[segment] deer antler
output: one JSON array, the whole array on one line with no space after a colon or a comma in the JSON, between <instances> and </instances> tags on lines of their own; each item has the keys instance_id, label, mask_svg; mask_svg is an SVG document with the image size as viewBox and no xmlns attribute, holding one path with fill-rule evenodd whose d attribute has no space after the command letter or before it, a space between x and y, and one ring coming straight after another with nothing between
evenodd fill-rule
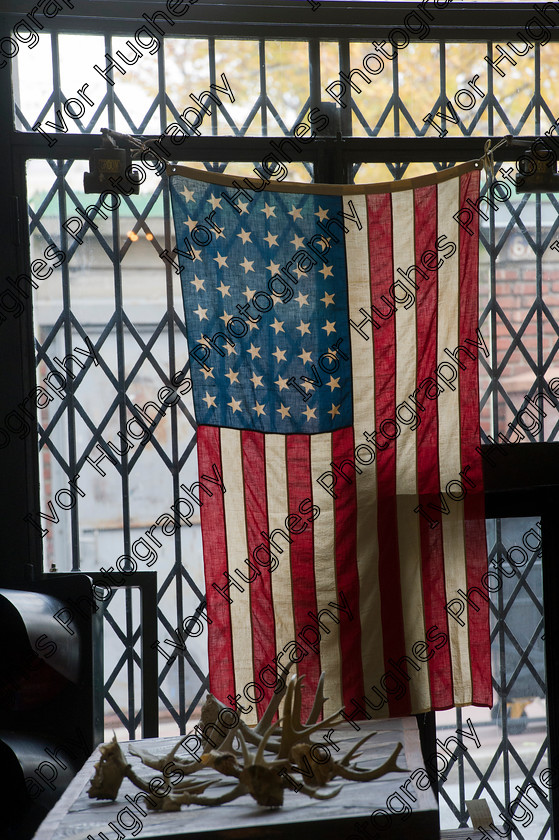
<instances>
[{"instance_id":1,"label":"deer antler","mask_svg":"<svg viewBox=\"0 0 559 840\"><path fill-rule=\"evenodd\" d=\"M130 766L127 762L120 746L117 741L116 736L113 731L113 738L109 743L100 745L100 760L94 765L95 773L90 782L88 793L90 798L115 800L124 777L128 775Z\"/></svg>"},{"instance_id":2,"label":"deer antler","mask_svg":"<svg viewBox=\"0 0 559 840\"><path fill-rule=\"evenodd\" d=\"M350 751L338 762L334 761L331 756L326 762L317 762L313 756L311 744L299 743L292 747L290 755L293 762L304 775L308 776L310 770L313 775L309 787L321 786L337 776L354 781L369 781L379 778L389 772L405 772L405 769L397 766L396 760L402 748L401 742L399 743L390 757L380 766L374 769L360 768L349 764L351 758L363 743L378 733L374 732L368 734L352 747Z\"/></svg>"},{"instance_id":3,"label":"deer antler","mask_svg":"<svg viewBox=\"0 0 559 840\"><path fill-rule=\"evenodd\" d=\"M284 790L283 781L276 769L278 764L284 764L288 762L275 760L267 762L264 753L267 741L275 728L275 723L265 732L255 754L249 754L242 732L238 735L244 758L244 767L239 778L253 798L262 806L271 807L280 807L283 803Z\"/></svg>"},{"instance_id":4,"label":"deer antler","mask_svg":"<svg viewBox=\"0 0 559 840\"><path fill-rule=\"evenodd\" d=\"M229 731L228 735L221 741L218 733L212 733L212 738L216 743L216 749L224 750L224 742L231 732L242 732L247 742L254 746L258 746L264 733L270 728L274 716L277 712L287 689L287 684L284 678L283 684L279 690L275 691L261 719L255 727L249 727L242 719L233 727ZM232 711L230 707L225 705L212 694L208 694L201 713L201 722L203 728L209 724L219 725L218 720L219 715L222 710ZM292 666L293 662L291 661L282 670L281 677L285 678ZM280 749L278 745L270 744L269 749L274 752ZM270 734L275 734L279 724L274 724L274 731ZM209 742L207 738L204 738L205 750Z\"/></svg>"},{"instance_id":5,"label":"deer antler","mask_svg":"<svg viewBox=\"0 0 559 840\"><path fill-rule=\"evenodd\" d=\"M339 785L338 787L327 793L320 793L314 788L303 785L299 791L305 794L311 798L322 800L330 799L338 795L344 785Z\"/></svg>"},{"instance_id":6,"label":"deer antler","mask_svg":"<svg viewBox=\"0 0 559 840\"><path fill-rule=\"evenodd\" d=\"M173 761L174 766L186 775L196 772L200 767L200 761L183 761L175 758L176 753L185 738L181 738L167 755L163 757L158 757L148 752L129 745L128 750L132 755L139 757L144 765L156 770L162 771L164 767L168 766L169 762Z\"/></svg>"},{"instance_id":7,"label":"deer antler","mask_svg":"<svg viewBox=\"0 0 559 840\"><path fill-rule=\"evenodd\" d=\"M210 797L186 792L177 796L169 795L162 800L163 804L162 810L176 811L180 809L181 804L192 805L190 804L210 806L217 806L234 800L248 793L248 789L243 784L239 783L235 787L218 797Z\"/></svg>"},{"instance_id":8,"label":"deer antler","mask_svg":"<svg viewBox=\"0 0 559 840\"><path fill-rule=\"evenodd\" d=\"M293 661L290 660L288 665L284 667L281 676L283 679L283 686L277 691L275 691L262 717L256 726L252 731L262 735L271 726L273 718L278 709L287 689L287 680L285 679L291 668Z\"/></svg>"},{"instance_id":9,"label":"deer antler","mask_svg":"<svg viewBox=\"0 0 559 840\"><path fill-rule=\"evenodd\" d=\"M291 748L298 743L308 743L310 735L314 732L329 725L339 717L339 712L334 713L318 723L302 724L300 719L301 709L301 686L303 678L297 678L293 676L289 682L285 701L281 740L277 758L284 759L288 758ZM323 692L320 684L316 694ZM313 705L313 711L316 705L316 699Z\"/></svg>"},{"instance_id":10,"label":"deer antler","mask_svg":"<svg viewBox=\"0 0 559 840\"><path fill-rule=\"evenodd\" d=\"M233 727L224 726L220 718L222 710L234 711L212 695L208 695L202 711L203 729L213 723L212 739L204 737L205 749L200 761L181 761L176 754L184 739L179 740L166 756L160 757L131 746L128 750L147 766L160 771L171 765L174 771L181 774L180 780L172 785L174 792L146 804L154 810L179 811L182 804L190 805L217 806L249 794L262 806L277 807L283 804L284 790L294 782L284 771L299 773L310 782L296 785L298 791L314 799L330 799L339 793L343 785L318 792L318 788L337 776L353 781L370 781L390 772L406 772L396 764L403 745L399 743L386 761L374 769L360 767L355 763L360 747L378 732L368 733L337 762L329 755L326 760L317 761L313 754L320 745L309 740L313 733L337 721L339 711L318 722L324 703L324 674L321 674L310 713L305 724L301 721L303 677L291 676L272 697L259 723L253 729L236 717ZM112 741L99 747L101 754L88 794L99 799L115 799L124 776L146 793L151 792L150 785L134 772L113 735ZM212 797L205 794L206 789L215 783L227 786L227 791ZM183 778L203 769L211 775L205 779ZM276 723L272 722L284 699L283 717ZM234 784L218 777L212 771L237 780ZM281 672L284 678L291 667L291 663ZM210 750L207 746L216 742L217 746ZM229 730L224 735L220 726Z\"/></svg>"},{"instance_id":11,"label":"deer antler","mask_svg":"<svg viewBox=\"0 0 559 840\"><path fill-rule=\"evenodd\" d=\"M359 748L363 744L370 738L378 734L377 732L373 732L368 734L358 741L339 762L340 765L345 766L349 765L349 762Z\"/></svg>"},{"instance_id":12,"label":"deer antler","mask_svg":"<svg viewBox=\"0 0 559 840\"><path fill-rule=\"evenodd\" d=\"M146 807L150 810L173 811L180 810L180 804L175 808L175 801L178 797L187 796L194 796L202 793L215 782L212 780L204 781L188 780L175 786L175 790L177 790L178 794L169 793L163 797L157 798L156 802L148 797L146 799Z\"/></svg>"},{"instance_id":13,"label":"deer antler","mask_svg":"<svg viewBox=\"0 0 559 840\"><path fill-rule=\"evenodd\" d=\"M312 708L307 721L307 725L315 723L322 710L323 705L328 698L324 698L323 691L325 674L323 671L320 676Z\"/></svg>"},{"instance_id":14,"label":"deer antler","mask_svg":"<svg viewBox=\"0 0 559 840\"><path fill-rule=\"evenodd\" d=\"M340 762L334 762L335 771L334 775L338 775L347 780L360 781L370 781L378 778L390 772L406 772L406 768L401 768L397 766L397 758L402 748L402 744L399 742L391 756L383 764L376 768L371 770L351 768Z\"/></svg>"}]
</instances>

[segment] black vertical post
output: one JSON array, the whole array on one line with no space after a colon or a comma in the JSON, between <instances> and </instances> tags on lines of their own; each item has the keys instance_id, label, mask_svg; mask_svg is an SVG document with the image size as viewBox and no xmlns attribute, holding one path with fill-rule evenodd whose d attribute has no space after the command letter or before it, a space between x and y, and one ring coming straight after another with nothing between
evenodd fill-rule
<instances>
[{"instance_id":1,"label":"black vertical post","mask_svg":"<svg viewBox=\"0 0 559 840\"><path fill-rule=\"evenodd\" d=\"M559 520L557 513L559 502L559 492L555 487L552 492L548 492L544 505L544 511L541 518L542 538L542 563L546 684L547 693L546 700L548 738L548 766L555 777L559 771L559 720L557 714L559 699L559 668L556 648L559 637L559 566L557 559L559 551ZM556 787L548 792L551 798L551 839L559 838L559 797Z\"/></svg>"},{"instance_id":2,"label":"black vertical post","mask_svg":"<svg viewBox=\"0 0 559 840\"><path fill-rule=\"evenodd\" d=\"M319 108L329 118L329 125L314 142L316 146L316 155L314 167L314 183L335 184L345 184L350 183L350 168L347 163L346 156L343 152L344 141L342 139L341 109L333 103L327 102L321 102Z\"/></svg>"},{"instance_id":3,"label":"black vertical post","mask_svg":"<svg viewBox=\"0 0 559 840\"><path fill-rule=\"evenodd\" d=\"M41 533L23 519L28 512L34 515L39 511L39 488L37 428L37 411L33 399L27 399L35 384L35 365L33 341L32 295L26 215L26 189L24 163L18 156L13 144L13 101L10 67L0 70L0 111L3 115L4 128L0 135L0 229L2 233L2 267L0 275L0 292L3 302L0 314L0 391L4 418L13 410L11 426L21 431L0 433L0 469L4 484L2 496L2 561L0 565L0 583L5 586L17 586L38 576L42 569ZM10 27L5 17L0 17L0 31L8 32Z\"/></svg>"},{"instance_id":4,"label":"black vertical post","mask_svg":"<svg viewBox=\"0 0 559 840\"><path fill-rule=\"evenodd\" d=\"M434 710L426 713L418 714L414 717L416 717L419 733L421 750L423 759L425 765L428 758L436 753L436 720ZM438 803L438 782L436 778L431 783L432 789Z\"/></svg>"}]
</instances>

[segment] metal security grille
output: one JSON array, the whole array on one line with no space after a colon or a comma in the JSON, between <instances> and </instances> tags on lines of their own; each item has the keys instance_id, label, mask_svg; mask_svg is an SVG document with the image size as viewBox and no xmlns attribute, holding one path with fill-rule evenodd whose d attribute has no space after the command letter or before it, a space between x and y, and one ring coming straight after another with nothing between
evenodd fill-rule
<instances>
[{"instance_id":1,"label":"metal security grille","mask_svg":"<svg viewBox=\"0 0 559 840\"><path fill-rule=\"evenodd\" d=\"M484 797L490 806L496 826L500 829L505 819L511 825L510 836L542 839L549 835L551 819L549 789L542 781L549 763L548 749L543 607L542 599L541 540L540 523L535 517L488 520L488 555L494 591L490 600L494 703L490 720L483 720L473 707L437 715L437 733L440 745L459 730L467 734L458 738L463 748L457 748L453 757L441 747L439 763L439 799L442 826L467 825L468 817L465 801ZM467 721L472 719L480 744L473 743ZM528 796L520 797L520 805L512 805L527 788ZM499 578L503 586L497 589Z\"/></svg>"},{"instance_id":2,"label":"metal security grille","mask_svg":"<svg viewBox=\"0 0 559 840\"><path fill-rule=\"evenodd\" d=\"M84 196L81 183L91 145L85 138L105 126L125 132L158 136L205 92L218 93L220 104L210 97L200 131L183 142L176 158L210 169L250 174L269 150L315 107L338 104L330 132L296 154L288 164L290 179L368 181L407 177L478 156L485 135L539 135L559 114L559 94L553 84L559 45L552 42L521 53L523 44L498 71L484 56L498 56L492 43L415 42L385 61L381 74L368 73L364 61L371 44L348 42L160 38L166 45L153 54L146 48L137 64L103 78L105 55L126 51L127 36L43 34L33 58L33 74L41 67L42 102L26 83L31 58L21 55L15 111L16 127L24 132L41 131L52 152L28 155L29 227L32 257L54 261L53 245L65 258L35 290L37 383L58 383L41 413L39 435L43 517L31 512L36 526L49 529L43 541L46 568L95 570L157 569L158 576L159 705L183 734L208 685L203 635L184 637L200 619L204 603L199 527L196 516L159 546L147 535L156 515L168 514L181 486L196 479L195 424L188 394L167 407L159 395L162 387L175 388L179 372L188 375L185 329L178 278L158 254L173 247L168 189L165 179L148 172L139 196L122 197L118 209L102 208L97 196ZM481 413L486 436L524 434L526 440L554 441L559 420L547 403L530 423L520 411L553 378L559 344L559 261L553 248L559 225L556 196L514 195L493 208L482 206L480 327L489 351L482 361ZM455 822L466 825L466 765L479 779L478 788L501 810L511 803L512 791L497 792L494 768L515 761L528 781L545 756L545 736L531 764L526 764L511 737L506 703L523 668L529 670L543 695L546 684L533 663L540 623L520 650L508 614L521 594L525 592L542 615L541 591L530 577L537 565L536 551L511 588L492 603L495 689L501 701L502 737L496 754L483 770L471 752L456 759L458 799L440 789ZM105 606L107 641L106 707L133 738L139 724L140 612L132 590L118 591ZM74 119L76 80L90 81L91 106ZM74 506L46 507L78 475ZM141 405L149 437L128 425L137 411ZM491 553L503 551L501 524L496 524ZM222 73L231 84L235 101L217 91L225 86ZM101 212L87 211L91 224L77 211L95 203ZM519 658L511 667L506 654L512 644ZM463 728L465 715L458 710L454 728ZM538 837L546 836L548 819Z\"/></svg>"}]
</instances>

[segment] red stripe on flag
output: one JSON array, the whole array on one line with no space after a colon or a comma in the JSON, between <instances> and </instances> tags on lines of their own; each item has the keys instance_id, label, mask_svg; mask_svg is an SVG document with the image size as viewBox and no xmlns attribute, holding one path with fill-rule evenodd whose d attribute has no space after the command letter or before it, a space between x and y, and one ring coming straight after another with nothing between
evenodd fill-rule
<instances>
[{"instance_id":1,"label":"red stripe on flag","mask_svg":"<svg viewBox=\"0 0 559 840\"><path fill-rule=\"evenodd\" d=\"M395 320L389 306L381 298L393 283L393 228L391 195L367 195L370 254L371 297L373 306L378 310L374 317L382 325L377 329L373 328L375 379L375 406L377 441L376 458L377 462L378 510L377 526L379 553L379 584L381 596L381 614L385 668L390 671L390 659L399 659L406 654L401 590L396 497L396 447L393 440L389 441L382 434L382 424L395 418L396 346ZM409 692L396 701L393 693L387 692L391 717L408 714L410 707ZM389 436L394 434L394 427L387 423L385 427ZM394 692L394 685L388 687Z\"/></svg>"},{"instance_id":2,"label":"red stripe on flag","mask_svg":"<svg viewBox=\"0 0 559 840\"><path fill-rule=\"evenodd\" d=\"M335 549L337 577L338 603L341 603L339 592L343 592L353 615L352 621L344 612L339 611L340 623L340 638L342 669L343 704L348 709L353 698L361 697L364 693L363 670L360 653L362 649L361 634L359 576L357 561L357 496L356 483L352 479L352 483L346 486L343 494L338 494L335 504ZM354 451L354 436L352 427L333 431L332 451L334 464L341 465L347 461L351 467L355 464Z\"/></svg>"},{"instance_id":3,"label":"red stripe on flag","mask_svg":"<svg viewBox=\"0 0 559 840\"><path fill-rule=\"evenodd\" d=\"M261 686L265 693L263 698L257 704L258 717L260 718L274 693L274 683L273 674L276 670L274 659L276 654L275 633L275 625L268 548L264 542L260 531L268 532L268 510L266 484L265 434L259 432L243 431L242 438L243 473L248 556L250 564L242 571L250 580L254 575L258 575L250 584L251 619L253 646L253 666L255 682ZM265 680L261 678L260 671L270 665L265 674ZM263 545L266 550L255 551Z\"/></svg>"},{"instance_id":4,"label":"red stripe on flag","mask_svg":"<svg viewBox=\"0 0 559 840\"><path fill-rule=\"evenodd\" d=\"M228 579L224 576L228 569L224 501L222 493L214 491L211 498L204 496L204 502L201 508L201 525L204 555L204 567L208 616L212 620L208 627L208 650L209 662L213 663L210 672L210 692L227 705L227 695L235 696L235 682L233 664L233 650L230 605L211 584L215 583L222 588ZM223 474L221 459L220 428L200 425L197 430L198 465L199 479L202 483L204 474L214 476L213 464ZM216 662L220 662L220 668L215 667Z\"/></svg>"},{"instance_id":5,"label":"red stripe on flag","mask_svg":"<svg viewBox=\"0 0 559 840\"><path fill-rule=\"evenodd\" d=\"M414 198L416 263L427 277L418 279L416 310L417 344L417 385L432 375L437 366L438 302L438 271L427 271L420 260L426 249L431 249L437 237L437 185L416 189ZM448 635L448 617L444 608L446 603L444 556L442 534L442 513L428 508L430 518L440 524L433 528L423 516L419 514L422 566L423 592L426 637L438 631ZM417 474L419 503L424 506L433 503L439 507L438 401L418 398L423 411L418 410L420 424L417 429ZM452 669L449 645L445 644L428 662L431 699L434 708L446 708L453 705Z\"/></svg>"},{"instance_id":6,"label":"red stripe on flag","mask_svg":"<svg viewBox=\"0 0 559 840\"><path fill-rule=\"evenodd\" d=\"M291 533L291 568L293 595L293 606L296 641L308 653L297 666L299 676L305 674L305 690L303 694L303 717L309 713L320 675L320 656L317 652L320 637L317 625L309 620L308 611L317 612L317 606L314 567L314 530L312 522L308 522L308 527L299 534ZM290 435L286 439L287 476L288 484L289 515L295 515L308 521L309 506L312 502L310 437L306 435Z\"/></svg>"},{"instance_id":7,"label":"red stripe on flag","mask_svg":"<svg viewBox=\"0 0 559 840\"><path fill-rule=\"evenodd\" d=\"M466 338L478 342L478 261L479 257L478 234L479 217L474 214L471 224L475 234L470 235L460 227L460 346L469 348L471 359L466 352L458 355L466 369L460 371L461 472L469 467L468 472L462 478L467 494L464 500L464 525L467 565L468 593L477 606L468 605L468 622L473 691L473 703L477 705L491 705L492 701L489 614L488 594L482 583L482 577L487 571L487 557L483 476L481 458L474 448L480 445L480 420L479 401L478 348L465 344ZM478 197L480 173L476 171L460 176L460 207L465 206L468 199L475 203Z\"/></svg>"}]
</instances>

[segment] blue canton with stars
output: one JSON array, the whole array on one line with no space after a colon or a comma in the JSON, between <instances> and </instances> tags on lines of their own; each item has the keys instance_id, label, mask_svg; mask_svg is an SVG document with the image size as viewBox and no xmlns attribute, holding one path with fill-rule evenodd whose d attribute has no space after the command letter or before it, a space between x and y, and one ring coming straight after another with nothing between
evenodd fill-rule
<instances>
[{"instance_id":1,"label":"blue canton with stars","mask_svg":"<svg viewBox=\"0 0 559 840\"><path fill-rule=\"evenodd\" d=\"M170 182L190 356L195 411L198 424L274 433L315 433L331 431L352 425L351 361L348 314L346 261L342 227L337 224L324 228L332 218L342 222L342 198L316 194L245 190L253 201L242 195L234 202L240 213L221 195L235 196L235 188L172 175Z\"/></svg>"}]
</instances>

